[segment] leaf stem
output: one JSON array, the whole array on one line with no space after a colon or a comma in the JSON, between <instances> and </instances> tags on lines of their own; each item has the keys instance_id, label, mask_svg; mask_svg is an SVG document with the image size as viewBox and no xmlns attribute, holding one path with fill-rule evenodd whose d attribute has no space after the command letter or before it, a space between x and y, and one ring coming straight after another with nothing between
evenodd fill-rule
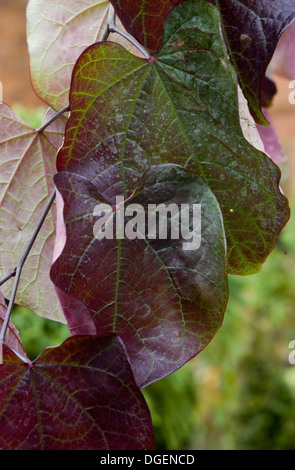
<instances>
[{"instance_id":1,"label":"leaf stem","mask_svg":"<svg viewBox=\"0 0 295 470\"><path fill-rule=\"evenodd\" d=\"M112 5L111 4L109 8L108 21L108 28L109 32L117 33L126 39L135 47L139 50L144 57L148 60L152 59L152 57L144 47L139 43L133 37L127 33L123 31L118 28L117 27L115 23L115 11Z\"/></svg>"},{"instance_id":2,"label":"leaf stem","mask_svg":"<svg viewBox=\"0 0 295 470\"><path fill-rule=\"evenodd\" d=\"M50 119L38 129L35 131L39 134L43 134L41 133L53 122L63 114L68 111L70 110L70 105L67 105L67 106L63 108L59 111Z\"/></svg>"},{"instance_id":3,"label":"leaf stem","mask_svg":"<svg viewBox=\"0 0 295 470\"><path fill-rule=\"evenodd\" d=\"M14 268L14 270L6 276L0 281L0 287L5 283L12 277L16 275L16 268Z\"/></svg>"},{"instance_id":4,"label":"leaf stem","mask_svg":"<svg viewBox=\"0 0 295 470\"><path fill-rule=\"evenodd\" d=\"M105 41L107 40L110 33L109 25L115 23L115 13L114 9L111 4L109 7L108 14L107 22L104 30L101 37L101 41Z\"/></svg>"},{"instance_id":5,"label":"leaf stem","mask_svg":"<svg viewBox=\"0 0 295 470\"><path fill-rule=\"evenodd\" d=\"M5 340L5 337L14 303L16 295L23 266L36 239L41 228L54 201L56 194L56 189L54 188L39 220L29 241L17 265L13 271L1 281L1 285L9 279L14 276L15 276L12 292L7 309L4 321L2 327L0 335L0 343L4 344Z\"/></svg>"}]
</instances>

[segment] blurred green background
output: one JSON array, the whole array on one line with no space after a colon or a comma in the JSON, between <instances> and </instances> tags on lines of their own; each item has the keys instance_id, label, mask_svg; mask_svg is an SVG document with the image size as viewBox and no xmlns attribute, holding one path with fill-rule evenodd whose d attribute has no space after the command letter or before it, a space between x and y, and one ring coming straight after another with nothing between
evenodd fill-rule
<instances>
[{"instance_id":1,"label":"blurred green background","mask_svg":"<svg viewBox=\"0 0 295 470\"><path fill-rule=\"evenodd\" d=\"M295 220L293 216L282 232L273 251L265 263L260 273L245 277L229 276L230 297L222 327L204 351L190 362L170 376L147 387L143 392L150 408L154 427L156 449L172 450L179 449L249 449L289 449L295 450L295 366L289 363L288 358L291 351L289 344L295 337L294 321L295 317ZM15 307L12 319L19 332L25 348L30 357L34 358L46 347L61 343L69 335L67 326L44 319L23 308ZM21 118L37 127L42 120L43 108L31 111L18 105L13 108ZM290 200L291 208L295 206Z\"/></svg>"}]
</instances>

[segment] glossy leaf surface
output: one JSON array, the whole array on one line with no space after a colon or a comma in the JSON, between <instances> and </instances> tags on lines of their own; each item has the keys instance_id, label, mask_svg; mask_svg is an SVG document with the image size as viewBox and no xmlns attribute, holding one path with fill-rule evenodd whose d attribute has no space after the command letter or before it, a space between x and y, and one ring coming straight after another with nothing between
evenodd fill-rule
<instances>
[{"instance_id":1,"label":"glossy leaf surface","mask_svg":"<svg viewBox=\"0 0 295 470\"><path fill-rule=\"evenodd\" d=\"M214 335L221 324L227 300L227 285L225 259L225 244L221 214L217 201L210 189L199 176L174 165L157 166L150 169L141 181L138 191L126 204L140 204L145 210L145 226L148 220L148 204L163 204L167 207L171 204L201 204L202 239L200 247L184 249L181 239L162 238L148 239L148 229L141 230L142 237L133 239L125 234L120 240L115 235L110 239L95 237L95 225L98 219L95 208L103 202L111 206L116 202L115 197L123 190L122 182L116 177L121 166L119 162L116 169L111 164L102 177L108 185L101 194L89 179L71 172L61 172L55 176L55 182L64 202L64 214L66 230L66 243L62 253L52 267L51 276L56 286L71 333L107 334L118 333L126 346L137 384L141 387L172 372L204 348ZM127 230L128 217L125 217L124 230Z\"/></svg>"},{"instance_id":2,"label":"glossy leaf surface","mask_svg":"<svg viewBox=\"0 0 295 470\"><path fill-rule=\"evenodd\" d=\"M80 57L74 71L71 96L71 116L66 132L65 143L58 156L58 170L75 172L88 178L104 196L110 184L108 167L112 167L112 174L117 171L116 177L119 181L123 170L125 194L130 194L136 181L149 165L167 162L174 162L200 174L216 196L222 211L228 247L228 272L235 274L246 274L257 272L271 250L280 231L289 217L288 202L279 190L280 173L266 155L256 150L245 140L240 126L237 96L237 83L220 35L217 11L208 3L186 1L174 9L167 22L163 46L156 61L149 63L133 56L116 44L108 43L93 45Z\"/></svg>"}]
</instances>

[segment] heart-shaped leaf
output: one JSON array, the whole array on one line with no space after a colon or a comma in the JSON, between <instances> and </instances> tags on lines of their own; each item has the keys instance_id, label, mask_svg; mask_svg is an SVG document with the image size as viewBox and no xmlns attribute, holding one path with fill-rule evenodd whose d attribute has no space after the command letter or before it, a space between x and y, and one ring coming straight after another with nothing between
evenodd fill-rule
<instances>
[{"instance_id":1,"label":"heart-shaped leaf","mask_svg":"<svg viewBox=\"0 0 295 470\"><path fill-rule=\"evenodd\" d=\"M0 151L0 256L1 278L7 275L14 269L30 238L46 204L46 201L54 187L52 179L52 175L56 172L56 155L58 149L62 144L66 118L62 117L53 123L41 134L19 119L6 104L0 104L0 128L1 132ZM40 235L34 244L23 269L16 300L17 303L25 306L40 315L56 320L65 321L53 286L49 277L49 273L55 241L55 212L53 207L41 229ZM5 297L10 298L13 278L2 287ZM52 115L52 110L48 110L44 117L45 123Z\"/></svg>"},{"instance_id":2,"label":"heart-shaped leaf","mask_svg":"<svg viewBox=\"0 0 295 470\"><path fill-rule=\"evenodd\" d=\"M74 0L67 0L66 2L42 0L30 0L27 7L27 37L30 61L30 69L33 86L38 96L54 109L59 110L69 105L69 91L73 66L84 49L101 38L106 27L109 4L107 0L83 0L78 2ZM135 53L135 49L124 39L116 34L110 34L109 39L124 45Z\"/></svg>"},{"instance_id":3,"label":"heart-shaped leaf","mask_svg":"<svg viewBox=\"0 0 295 470\"><path fill-rule=\"evenodd\" d=\"M174 8L167 21L162 48L159 52L157 60L147 61L135 57L116 44L108 43L91 45L79 59L74 69L71 93L71 114L66 131L64 147L59 152L57 164L59 171L70 171L86 176L104 197L115 178L124 179L125 197L131 192L137 178L152 164L172 162L182 165L200 174L216 196L222 211L228 247L228 271L233 274L250 274L258 271L272 249L280 231L289 218L288 202L279 189L280 171L265 154L255 149L245 140L240 126L237 95L237 86L235 74L227 58L227 53L219 31L219 21L216 9L208 3L187 1Z\"/></svg>"},{"instance_id":4,"label":"heart-shaped leaf","mask_svg":"<svg viewBox=\"0 0 295 470\"><path fill-rule=\"evenodd\" d=\"M225 242L220 208L210 189L199 176L174 165L162 165L150 168L142 179L136 195L132 197L130 202L140 206L146 215L143 225L138 229L141 236L134 238L130 220L127 235L128 217L122 209L126 224L124 237L119 238L115 235L110 239L100 239L95 235L98 209L101 203L108 203L111 208L123 187L121 181L117 181L118 168L109 167L104 177L110 185L104 199L89 180L75 173L61 172L55 176L55 182L64 202L64 214L66 230L66 245L51 270L51 276L56 286L71 333L103 334L118 333L126 346L137 384L141 387L174 371L205 347L220 327L227 300L227 285L225 259ZM147 235L148 208L150 204L181 207L181 204L201 204L201 215L195 219L194 227L201 223L202 230L200 248L197 230L193 245L184 246L178 229L178 238L149 239ZM173 220L180 224L177 211Z\"/></svg>"},{"instance_id":5,"label":"heart-shaped leaf","mask_svg":"<svg viewBox=\"0 0 295 470\"><path fill-rule=\"evenodd\" d=\"M58 110L68 105L68 93L73 65L83 50L89 45L97 41L108 10L108 2L104 0L89 0L61 2L54 0L50 2L46 0L30 0L27 7L27 36L30 59L30 67L32 79L32 83L37 94L54 109Z\"/></svg>"},{"instance_id":6,"label":"heart-shaped leaf","mask_svg":"<svg viewBox=\"0 0 295 470\"><path fill-rule=\"evenodd\" d=\"M236 70L242 90L248 101L250 111L257 123L263 125L267 125L267 121L261 110L261 92L266 70L271 60L280 37L283 32L295 20L295 15L294 0L216 0L220 14L224 36L227 45L231 60Z\"/></svg>"},{"instance_id":7,"label":"heart-shaped leaf","mask_svg":"<svg viewBox=\"0 0 295 470\"><path fill-rule=\"evenodd\" d=\"M0 425L1 429L0 442L0 450L136 450L153 449L152 425L149 410L141 393L135 383L125 349L120 339L116 337L79 336L70 338L58 347L47 349L33 362L19 356L5 345L3 347L3 362L1 366L0 387Z\"/></svg>"}]
</instances>

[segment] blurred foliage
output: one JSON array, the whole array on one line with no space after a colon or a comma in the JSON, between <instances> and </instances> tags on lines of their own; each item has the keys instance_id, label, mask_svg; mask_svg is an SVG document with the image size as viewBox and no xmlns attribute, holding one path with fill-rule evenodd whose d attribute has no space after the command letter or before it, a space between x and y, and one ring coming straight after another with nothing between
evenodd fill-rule
<instances>
[{"instance_id":1,"label":"blurred foliage","mask_svg":"<svg viewBox=\"0 0 295 470\"><path fill-rule=\"evenodd\" d=\"M183 449L189 446L197 417L196 412L194 408L196 400L196 389L194 381L192 379L192 372L186 364L185 366L173 374L147 387L143 392L151 413L153 424L155 442L158 450L174 450Z\"/></svg>"},{"instance_id":2,"label":"blurred foliage","mask_svg":"<svg viewBox=\"0 0 295 470\"><path fill-rule=\"evenodd\" d=\"M22 343L27 354L32 361L34 359L40 354L44 348L57 345L63 342L69 335L69 331L67 325L38 316L24 307L16 306L13 310L11 318L12 321L19 333Z\"/></svg>"},{"instance_id":3,"label":"blurred foliage","mask_svg":"<svg viewBox=\"0 0 295 470\"><path fill-rule=\"evenodd\" d=\"M38 129L41 126L43 118L43 115L46 108L42 106L33 109L33 108L26 107L19 103L15 103L12 107L12 109L17 116L25 122L27 123L34 128Z\"/></svg>"},{"instance_id":4,"label":"blurred foliage","mask_svg":"<svg viewBox=\"0 0 295 470\"><path fill-rule=\"evenodd\" d=\"M295 449L295 366L289 365L288 358L290 353L289 342L295 338L295 219L291 218L279 238L273 251L266 261L260 273L245 277L229 276L230 297L222 326L207 348L183 368L160 382L150 385L144 392L150 400L150 407L155 420L155 430L156 444L159 449L239 449L258 450L271 449ZM169 434L173 428L173 437Z\"/></svg>"},{"instance_id":5,"label":"blurred foliage","mask_svg":"<svg viewBox=\"0 0 295 470\"><path fill-rule=\"evenodd\" d=\"M222 326L205 350L182 368L164 379L148 386L143 392L151 411L157 449L261 449L295 449L295 366L288 363L290 341L295 339L295 219L291 218L279 238L273 251L266 261L260 273L245 277L229 276L230 297ZM17 306L12 317L27 351L31 358L36 357L44 347L59 344L68 336L67 326L38 317L25 309ZM42 112L28 115L24 108L19 115L26 121L37 127L41 124Z\"/></svg>"}]
</instances>

